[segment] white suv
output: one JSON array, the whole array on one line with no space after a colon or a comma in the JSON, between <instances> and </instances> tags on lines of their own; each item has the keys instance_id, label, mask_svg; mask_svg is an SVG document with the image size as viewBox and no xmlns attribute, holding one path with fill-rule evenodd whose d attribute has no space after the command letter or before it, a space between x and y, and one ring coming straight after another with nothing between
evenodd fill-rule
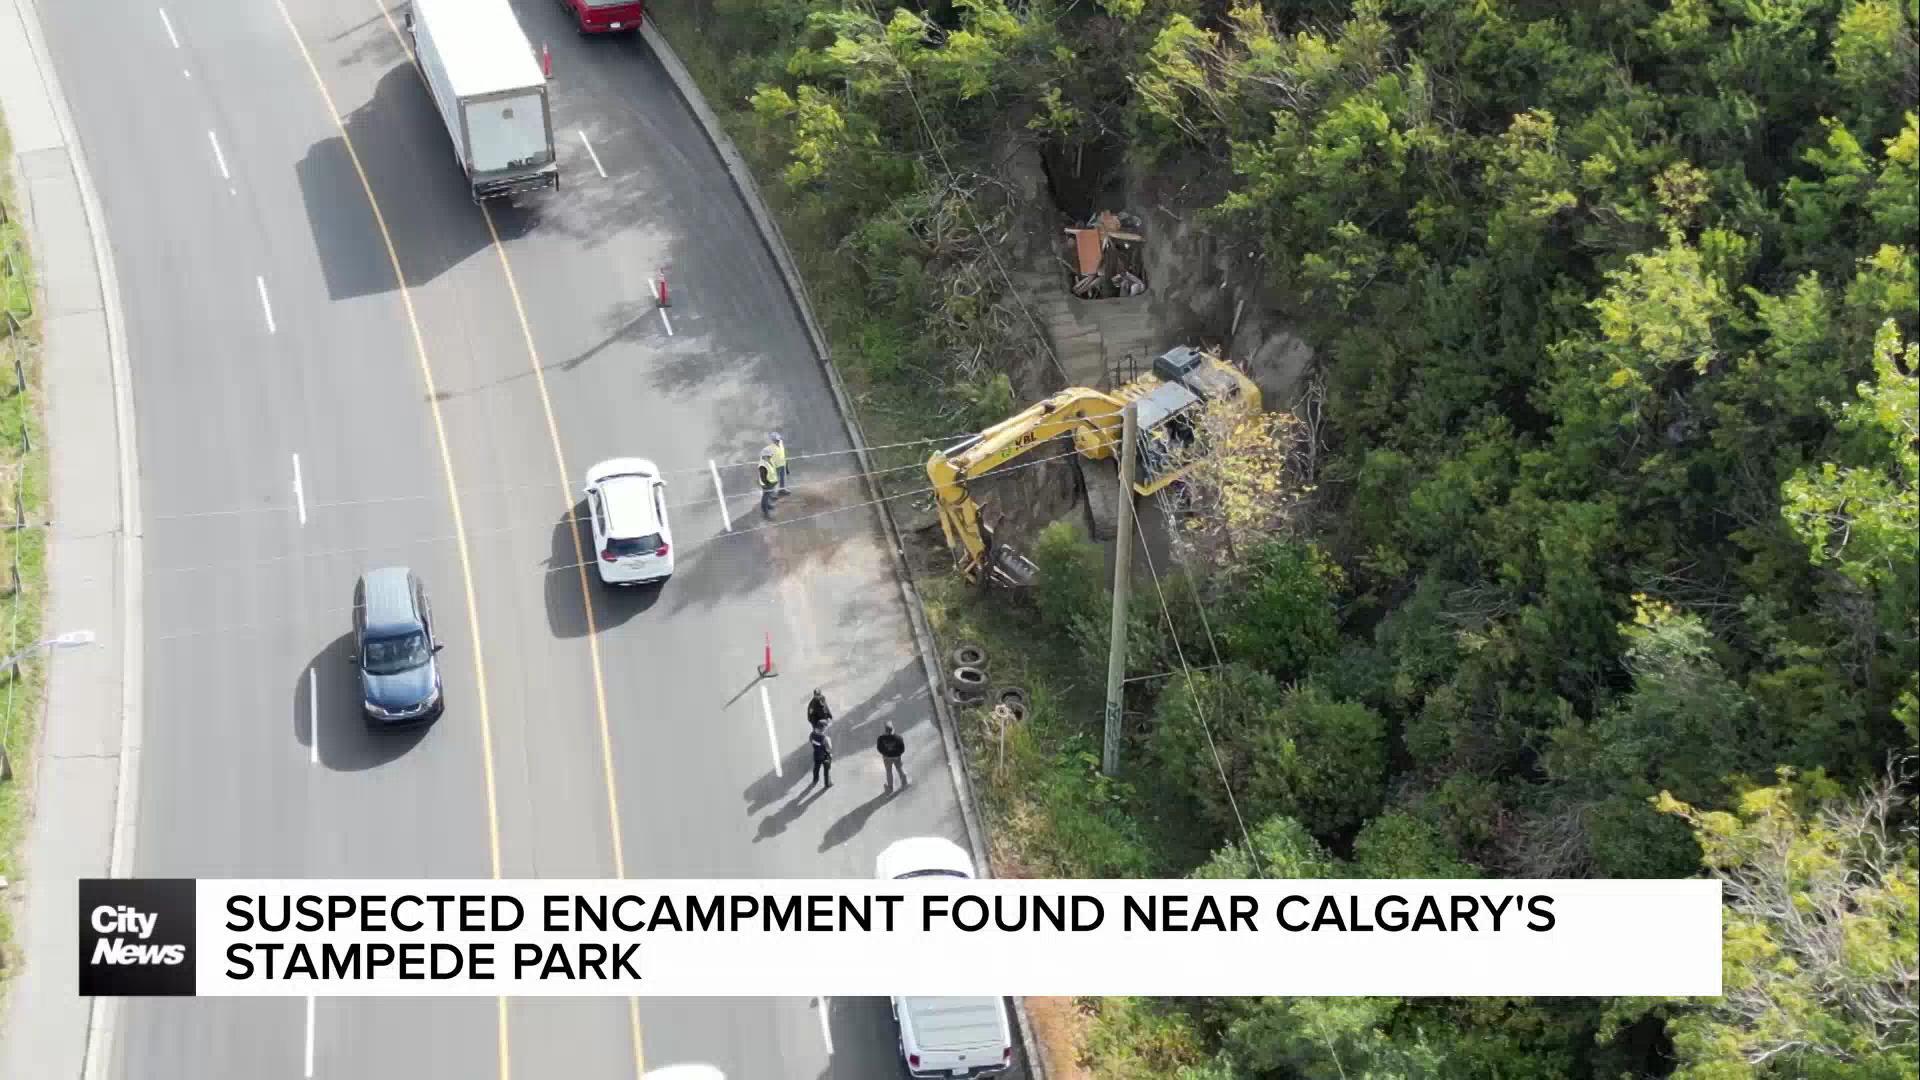
<instances>
[{"instance_id":1,"label":"white suv","mask_svg":"<svg viewBox=\"0 0 1920 1080\"><path fill-rule=\"evenodd\" d=\"M666 485L653 461L641 458L615 458L592 466L586 477L586 494L599 574L603 582L616 586L665 581L675 570L665 498Z\"/></svg>"}]
</instances>

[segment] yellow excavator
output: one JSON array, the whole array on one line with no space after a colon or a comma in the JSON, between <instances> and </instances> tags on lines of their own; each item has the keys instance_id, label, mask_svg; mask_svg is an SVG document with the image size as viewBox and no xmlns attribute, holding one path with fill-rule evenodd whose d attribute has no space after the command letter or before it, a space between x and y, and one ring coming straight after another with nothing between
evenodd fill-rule
<instances>
[{"instance_id":1,"label":"yellow excavator","mask_svg":"<svg viewBox=\"0 0 1920 1080\"><path fill-rule=\"evenodd\" d=\"M968 482L1064 436L1071 438L1073 450L1089 461L1115 457L1123 430L1123 409L1136 402L1138 439L1134 493L1151 496L1188 473L1197 462L1193 454L1200 414L1212 401L1230 401L1250 416L1262 408L1260 391L1246 375L1220 357L1185 346L1163 353L1148 372L1110 393L1083 387L1068 388L1010 418L930 456L927 465L940 522L958 565L968 578L1016 586L1031 585L1036 569L1033 563L996 538L981 520L981 507L968 491Z\"/></svg>"}]
</instances>

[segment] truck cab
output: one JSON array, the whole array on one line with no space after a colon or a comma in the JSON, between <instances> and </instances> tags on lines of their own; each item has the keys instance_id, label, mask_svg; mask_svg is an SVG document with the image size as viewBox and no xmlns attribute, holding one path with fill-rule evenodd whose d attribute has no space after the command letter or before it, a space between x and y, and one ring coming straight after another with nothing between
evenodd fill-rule
<instances>
[{"instance_id":1,"label":"truck cab","mask_svg":"<svg viewBox=\"0 0 1920 1080\"><path fill-rule=\"evenodd\" d=\"M581 34L621 33L638 33L644 16L644 0L558 0L562 7L568 10Z\"/></svg>"}]
</instances>

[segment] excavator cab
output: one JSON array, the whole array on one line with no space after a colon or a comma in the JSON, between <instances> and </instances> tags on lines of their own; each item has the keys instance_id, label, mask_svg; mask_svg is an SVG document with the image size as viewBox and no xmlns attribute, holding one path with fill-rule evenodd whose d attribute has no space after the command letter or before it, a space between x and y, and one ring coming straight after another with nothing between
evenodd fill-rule
<instances>
[{"instance_id":1,"label":"excavator cab","mask_svg":"<svg viewBox=\"0 0 1920 1080\"><path fill-rule=\"evenodd\" d=\"M1190 347L1181 345L1156 358L1151 373L1122 388L1118 396L1135 404L1139 440L1135 492L1151 496L1191 469L1199 436L1199 424L1209 402L1236 401L1243 410L1258 411L1261 406L1259 391L1248 378L1226 362Z\"/></svg>"},{"instance_id":2,"label":"excavator cab","mask_svg":"<svg viewBox=\"0 0 1920 1080\"><path fill-rule=\"evenodd\" d=\"M1191 460L1192 449L1197 439L1196 424L1202 403L1200 398L1181 383L1162 383L1135 400L1139 444L1136 457L1137 485L1144 493L1159 489L1162 478L1169 480Z\"/></svg>"}]
</instances>

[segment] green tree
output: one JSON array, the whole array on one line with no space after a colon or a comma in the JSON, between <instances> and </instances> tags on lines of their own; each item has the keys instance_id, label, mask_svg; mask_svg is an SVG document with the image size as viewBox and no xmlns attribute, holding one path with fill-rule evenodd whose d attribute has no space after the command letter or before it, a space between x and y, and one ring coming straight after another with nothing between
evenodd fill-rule
<instances>
[{"instance_id":1,"label":"green tree","mask_svg":"<svg viewBox=\"0 0 1920 1080\"><path fill-rule=\"evenodd\" d=\"M1258 823L1250 832L1251 848L1237 840L1217 850L1207 862L1194 870L1191 876L1201 880L1268 878L1309 880L1341 877L1340 864L1299 821L1285 816L1274 816Z\"/></svg>"},{"instance_id":2,"label":"green tree","mask_svg":"<svg viewBox=\"0 0 1920 1080\"><path fill-rule=\"evenodd\" d=\"M1340 580L1340 569L1313 545L1271 541L1256 548L1226 575L1225 617L1220 620L1219 634L1228 656L1283 678L1300 678L1338 645L1336 593Z\"/></svg>"},{"instance_id":3,"label":"green tree","mask_svg":"<svg viewBox=\"0 0 1920 1080\"><path fill-rule=\"evenodd\" d=\"M1659 430L1671 417L1668 394L1684 385L1687 377L1704 375L1725 357L1721 331L1734 312L1720 280L1708 273L1698 250L1676 240L1654 253L1629 255L1624 269L1607 273L1608 290L1589 305L1597 322L1598 336L1564 343L1556 348L1563 370L1554 403L1563 429L1566 466L1586 474L1601 470L1636 430Z\"/></svg>"},{"instance_id":4,"label":"green tree","mask_svg":"<svg viewBox=\"0 0 1920 1080\"><path fill-rule=\"evenodd\" d=\"M765 125L787 125L791 160L783 175L788 184L798 187L825 180L845 177L850 168L849 161L857 153L858 138L850 134L847 122L837 105L817 87L803 84L795 95L777 86L764 86L750 99L754 113Z\"/></svg>"},{"instance_id":5,"label":"green tree","mask_svg":"<svg viewBox=\"0 0 1920 1080\"><path fill-rule=\"evenodd\" d=\"M1386 721L1363 704L1337 700L1310 684L1288 691L1271 727L1260 733L1248 783L1249 802L1258 814L1271 810L1295 815L1318 834L1327 835L1353 828L1377 809L1382 800L1381 784L1386 770Z\"/></svg>"},{"instance_id":6,"label":"green tree","mask_svg":"<svg viewBox=\"0 0 1920 1080\"><path fill-rule=\"evenodd\" d=\"M1632 689L1575 740L1572 726L1555 734L1566 742L1555 749L1556 773L1571 780L1589 775L1599 787L1610 791L1629 790L1641 782L1671 788L1697 800L1722 792L1720 782L1726 773L1738 771L1768 750L1752 744L1752 704L1715 657L1720 648L1701 618L1642 595L1632 624L1621 628L1628 642L1625 664L1633 679Z\"/></svg>"},{"instance_id":7,"label":"green tree","mask_svg":"<svg viewBox=\"0 0 1920 1080\"><path fill-rule=\"evenodd\" d=\"M1215 1022L1223 1024L1221 1063L1231 1069L1223 1075L1233 1077L1287 1076L1310 1080L1419 1080L1446 1075L1444 1057L1418 1032L1395 1034L1393 1021L1403 1005L1395 998L1260 998L1218 999Z\"/></svg>"},{"instance_id":8,"label":"green tree","mask_svg":"<svg viewBox=\"0 0 1920 1080\"><path fill-rule=\"evenodd\" d=\"M1070 521L1056 521L1042 529L1035 544L1034 559L1038 571L1035 583L1035 602L1047 627L1061 633L1069 633L1077 622L1096 620L1108 611L1109 600L1099 548L1084 536Z\"/></svg>"},{"instance_id":9,"label":"green tree","mask_svg":"<svg viewBox=\"0 0 1920 1080\"><path fill-rule=\"evenodd\" d=\"M1369 821L1361 830L1355 840L1352 870L1354 876L1364 878L1469 878L1479 876L1473 868L1461 860L1451 844L1435 826L1403 811L1390 811Z\"/></svg>"},{"instance_id":10,"label":"green tree","mask_svg":"<svg viewBox=\"0 0 1920 1080\"><path fill-rule=\"evenodd\" d=\"M1681 1080L1763 1076L1908 1080L1920 1074L1919 1006L1913 994L1920 972L1920 868L1910 831L1902 837L1893 822L1913 810L1909 796L1885 782L1849 798L1817 775L1802 783L1783 770L1778 784L1746 792L1731 812L1699 809L1662 792L1659 808L1691 825L1709 869L1724 881L1723 997L1683 1008L1672 1024Z\"/></svg>"},{"instance_id":11,"label":"green tree","mask_svg":"<svg viewBox=\"0 0 1920 1080\"><path fill-rule=\"evenodd\" d=\"M1316 835L1328 835L1353 827L1378 808L1386 760L1385 720L1363 705L1335 700L1310 685L1283 691L1272 677L1233 662L1222 669L1175 681L1159 701L1150 747L1156 761L1223 834L1237 834L1240 823L1279 814L1296 818Z\"/></svg>"},{"instance_id":12,"label":"green tree","mask_svg":"<svg viewBox=\"0 0 1920 1080\"><path fill-rule=\"evenodd\" d=\"M1873 592L1910 583L1916 556L1914 540L1920 533L1920 379L1920 343L1901 342L1895 325L1887 322L1874 343L1873 380L1859 384L1855 400L1838 409L1840 430L1849 438L1842 451L1850 461L1824 463L1816 470L1802 470L1789 480L1783 493L1786 514L1794 531L1806 543L1816 563L1829 566L1859 588Z\"/></svg>"}]
</instances>

